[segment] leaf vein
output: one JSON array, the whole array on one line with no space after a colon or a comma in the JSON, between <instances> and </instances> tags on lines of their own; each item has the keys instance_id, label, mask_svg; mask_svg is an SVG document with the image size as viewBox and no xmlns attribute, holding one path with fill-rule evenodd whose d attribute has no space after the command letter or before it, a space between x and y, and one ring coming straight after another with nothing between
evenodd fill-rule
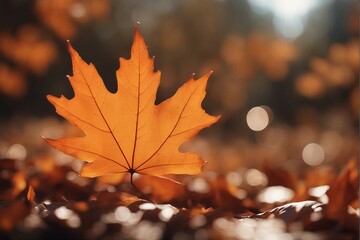
<instances>
[{"instance_id":1,"label":"leaf vein","mask_svg":"<svg viewBox=\"0 0 360 240\"><path fill-rule=\"evenodd\" d=\"M136 170L151 160L153 157L162 147L172 134L180 121L181 117L181 116L183 113L190 100L196 91L198 87L197 85L196 87L190 95L188 99L186 101L181 111L175 124L173 128L169 134L160 145L158 148L151 156L138 166L137 166L135 170Z\"/></svg>"},{"instance_id":2,"label":"leaf vein","mask_svg":"<svg viewBox=\"0 0 360 240\"><path fill-rule=\"evenodd\" d=\"M108 128L111 134L119 149L130 169L130 166L128 161L119 143L111 129L108 123L99 106L96 100L88 82L85 77L81 68L79 66L80 72L88 88L92 98L101 116ZM77 59L75 58L76 63L80 66Z\"/></svg>"}]
</instances>

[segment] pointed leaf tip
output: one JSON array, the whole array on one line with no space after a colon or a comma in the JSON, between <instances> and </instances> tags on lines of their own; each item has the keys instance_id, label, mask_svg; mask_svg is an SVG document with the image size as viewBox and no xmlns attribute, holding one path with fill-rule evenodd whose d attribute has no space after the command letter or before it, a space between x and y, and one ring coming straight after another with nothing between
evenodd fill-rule
<instances>
[{"instance_id":1,"label":"pointed leaf tip","mask_svg":"<svg viewBox=\"0 0 360 240\"><path fill-rule=\"evenodd\" d=\"M133 38L136 39L137 37L141 37L141 36L139 28L139 24L138 23L135 27L134 34L135 37Z\"/></svg>"},{"instance_id":2,"label":"pointed leaf tip","mask_svg":"<svg viewBox=\"0 0 360 240\"><path fill-rule=\"evenodd\" d=\"M211 71L207 72L204 76L204 77L209 78L213 73L212 69Z\"/></svg>"},{"instance_id":3,"label":"pointed leaf tip","mask_svg":"<svg viewBox=\"0 0 360 240\"><path fill-rule=\"evenodd\" d=\"M75 49L73 48L70 42L71 41L67 41L67 45L68 51L72 57L74 53L76 53Z\"/></svg>"},{"instance_id":4,"label":"pointed leaf tip","mask_svg":"<svg viewBox=\"0 0 360 240\"><path fill-rule=\"evenodd\" d=\"M72 48L72 46L69 40L66 41L67 43L68 50L70 48Z\"/></svg>"},{"instance_id":5,"label":"pointed leaf tip","mask_svg":"<svg viewBox=\"0 0 360 240\"><path fill-rule=\"evenodd\" d=\"M49 94L47 95L46 96L47 100L50 101L50 100L53 96Z\"/></svg>"}]
</instances>

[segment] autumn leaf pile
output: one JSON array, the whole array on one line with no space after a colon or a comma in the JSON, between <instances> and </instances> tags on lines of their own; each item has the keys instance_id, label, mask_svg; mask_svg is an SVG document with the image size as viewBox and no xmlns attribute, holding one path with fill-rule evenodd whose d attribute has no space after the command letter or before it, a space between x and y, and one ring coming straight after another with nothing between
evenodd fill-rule
<instances>
[{"instance_id":1,"label":"autumn leaf pile","mask_svg":"<svg viewBox=\"0 0 360 240\"><path fill-rule=\"evenodd\" d=\"M179 151L181 145L192 138L201 130L215 123L219 118L207 114L201 107L209 74L196 80L192 77L169 99L155 105L156 92L160 82L160 72L154 72L154 59L150 58L144 41L136 27L130 60L120 59L120 67L116 74L118 86L116 93L109 93L94 66L83 61L75 50L69 45L73 66L73 76L68 77L74 92L74 98L48 96L49 101L55 106L57 113L83 132L78 135L71 135L58 139L45 139L53 147L77 159L64 164L57 164L56 155L46 155L32 159L25 164L21 159L0 159L0 239L202 239L324 239L336 237L336 239L354 239L358 238L359 207L358 158L349 159L345 168L335 174L329 173L320 168L300 177L284 168L273 166L265 161L261 171L268 178L267 186L261 189L234 181L234 177L240 179L241 174L236 172L229 174L200 171L206 160L195 153ZM272 202L268 199L280 192L286 198ZM85 162L81 167L79 159ZM293 194L284 194L290 190Z\"/></svg>"}]
</instances>

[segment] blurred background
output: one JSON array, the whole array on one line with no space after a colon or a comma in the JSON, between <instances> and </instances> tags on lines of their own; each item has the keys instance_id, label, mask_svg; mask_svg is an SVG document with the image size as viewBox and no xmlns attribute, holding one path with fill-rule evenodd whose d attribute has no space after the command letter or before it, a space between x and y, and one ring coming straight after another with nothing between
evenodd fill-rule
<instances>
[{"instance_id":1,"label":"blurred background","mask_svg":"<svg viewBox=\"0 0 360 240\"><path fill-rule=\"evenodd\" d=\"M94 64L111 92L116 92L115 73L119 66L118 57L129 58L135 24L140 21L140 30L148 45L150 54L156 56L154 68L162 71L162 77L157 100L159 102L169 97L195 72L197 77L213 70L207 89L207 95L203 104L207 112L213 115L222 114L220 121L183 147L199 153L209 162L206 169L225 172L246 168L247 182L256 185L266 185L266 177L257 169L265 160L300 173L317 166L337 171L350 159L358 156L359 84L359 13L358 0L228 0L162 0L156 1L116 0L6 0L0 2L0 156L23 159L50 151L50 147L45 145L40 136L59 137L69 134L71 128L56 114L54 109L46 99L47 94L72 97L72 90L65 76L72 73L70 57L67 51L66 40L70 40L83 59Z\"/></svg>"}]
</instances>

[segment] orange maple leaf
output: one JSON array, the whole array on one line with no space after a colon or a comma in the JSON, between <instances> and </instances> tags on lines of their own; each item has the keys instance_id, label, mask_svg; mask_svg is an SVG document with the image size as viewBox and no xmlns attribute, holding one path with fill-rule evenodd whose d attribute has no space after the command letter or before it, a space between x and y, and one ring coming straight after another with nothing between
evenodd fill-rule
<instances>
[{"instance_id":1,"label":"orange maple leaf","mask_svg":"<svg viewBox=\"0 0 360 240\"><path fill-rule=\"evenodd\" d=\"M86 162L79 175L87 177L94 177L108 174L135 173L153 175L176 174L196 174L201 171L201 167L206 162L194 153L181 153L178 149L181 144L195 136L200 130L211 125L217 121L220 116L209 116L200 105L206 94L205 89L210 72L196 81L192 78L178 89L174 96L155 106L156 92L160 82L160 71L154 72L154 59L149 57L148 51L143 38L136 27L131 52L131 58L127 60L120 57L120 68L116 72L118 91L113 94L108 91L94 66L83 61L76 51L69 45L69 51L71 55L73 67L73 76L67 76L75 93L74 98L68 99L63 96L59 98L52 96L47 96L48 100L55 106L57 113L82 130L86 136L78 137L67 137L55 140L46 138L47 142L57 149Z\"/></svg>"}]
</instances>

